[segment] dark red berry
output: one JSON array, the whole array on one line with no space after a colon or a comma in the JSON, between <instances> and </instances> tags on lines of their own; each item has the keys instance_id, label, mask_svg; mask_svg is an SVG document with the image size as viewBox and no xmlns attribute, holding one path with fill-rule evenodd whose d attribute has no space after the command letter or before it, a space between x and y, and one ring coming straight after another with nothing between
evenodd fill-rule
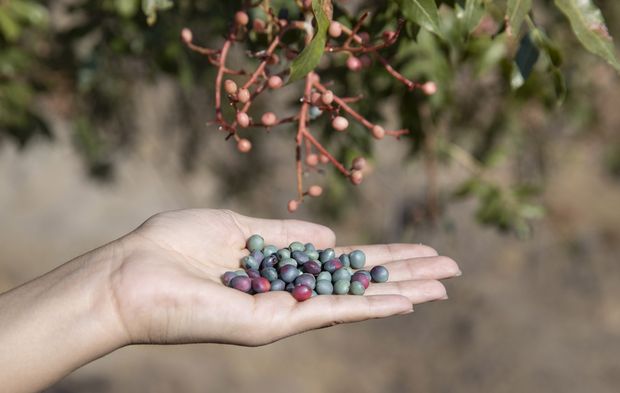
<instances>
[{"instance_id":1,"label":"dark red berry","mask_svg":"<svg viewBox=\"0 0 620 393\"><path fill-rule=\"evenodd\" d=\"M351 281L357 281L361 283L364 287L366 289L367 289L370 283L370 281L367 275L363 273L359 272L355 272L351 278Z\"/></svg>"},{"instance_id":2,"label":"dark red berry","mask_svg":"<svg viewBox=\"0 0 620 393\"><path fill-rule=\"evenodd\" d=\"M256 269L246 269L246 272L249 278L252 279L256 278L261 277L260 272Z\"/></svg>"},{"instance_id":3,"label":"dark red berry","mask_svg":"<svg viewBox=\"0 0 620 393\"><path fill-rule=\"evenodd\" d=\"M293 288L292 293L293 297L298 301L304 301L308 299L312 296L312 291L309 287L302 285Z\"/></svg>"},{"instance_id":4,"label":"dark red berry","mask_svg":"<svg viewBox=\"0 0 620 393\"><path fill-rule=\"evenodd\" d=\"M270 283L266 278L262 277L257 277L259 278L253 278L251 282L252 282L252 289L257 293L262 293L267 292L269 291L271 287Z\"/></svg>"},{"instance_id":5,"label":"dark red berry","mask_svg":"<svg viewBox=\"0 0 620 393\"><path fill-rule=\"evenodd\" d=\"M318 263L314 261L310 261L303 264L302 269L305 273L308 273L314 275L318 275L321 271L321 265Z\"/></svg>"}]
</instances>

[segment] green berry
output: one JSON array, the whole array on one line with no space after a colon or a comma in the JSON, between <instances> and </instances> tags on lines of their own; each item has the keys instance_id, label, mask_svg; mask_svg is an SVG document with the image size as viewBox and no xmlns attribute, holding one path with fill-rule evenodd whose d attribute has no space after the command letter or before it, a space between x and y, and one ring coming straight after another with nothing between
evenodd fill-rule
<instances>
[{"instance_id":1,"label":"green berry","mask_svg":"<svg viewBox=\"0 0 620 393\"><path fill-rule=\"evenodd\" d=\"M364 286L361 282L357 281L353 281L352 283L351 281L349 292L353 295L363 295L365 291L365 287Z\"/></svg>"},{"instance_id":2,"label":"green berry","mask_svg":"<svg viewBox=\"0 0 620 393\"><path fill-rule=\"evenodd\" d=\"M304 248L305 252L312 251L316 251L316 250L315 246L311 243L306 243L304 246Z\"/></svg>"},{"instance_id":3,"label":"green berry","mask_svg":"<svg viewBox=\"0 0 620 393\"><path fill-rule=\"evenodd\" d=\"M291 252L289 249L285 248L284 248L277 251L278 258L281 260L286 259L291 257Z\"/></svg>"},{"instance_id":4,"label":"green berry","mask_svg":"<svg viewBox=\"0 0 620 393\"><path fill-rule=\"evenodd\" d=\"M300 243L302 242L294 241L296 242L292 242L289 246L289 250L292 252L297 251L303 251L305 248L304 244Z\"/></svg>"},{"instance_id":5,"label":"green berry","mask_svg":"<svg viewBox=\"0 0 620 393\"><path fill-rule=\"evenodd\" d=\"M317 260L319 259L319 255L318 251L314 250L306 250L305 253L311 260Z\"/></svg>"},{"instance_id":6,"label":"green berry","mask_svg":"<svg viewBox=\"0 0 620 393\"><path fill-rule=\"evenodd\" d=\"M251 236L247 239L246 246L247 248L250 252L254 251L258 251L262 250L265 244L264 239L259 235L255 234Z\"/></svg>"},{"instance_id":7,"label":"green berry","mask_svg":"<svg viewBox=\"0 0 620 393\"><path fill-rule=\"evenodd\" d=\"M281 268L286 265L291 265L295 267L297 267L297 263L294 259L290 258L285 258L278 263L278 268Z\"/></svg>"},{"instance_id":8,"label":"green berry","mask_svg":"<svg viewBox=\"0 0 620 393\"><path fill-rule=\"evenodd\" d=\"M244 270L238 270L234 272L237 275L245 276L248 277L248 275L246 271Z\"/></svg>"},{"instance_id":9,"label":"green berry","mask_svg":"<svg viewBox=\"0 0 620 393\"><path fill-rule=\"evenodd\" d=\"M317 277L317 280L327 280L331 282L332 280L332 276L330 272L326 271L321 271Z\"/></svg>"},{"instance_id":10,"label":"green berry","mask_svg":"<svg viewBox=\"0 0 620 393\"><path fill-rule=\"evenodd\" d=\"M364 252L360 250L353 250L349 255L350 264L352 268L356 269L360 269L364 267L366 261L366 257Z\"/></svg>"},{"instance_id":11,"label":"green berry","mask_svg":"<svg viewBox=\"0 0 620 393\"><path fill-rule=\"evenodd\" d=\"M258 269L260 264L259 263L253 256L249 255L244 257L243 257L241 261L241 266L245 269Z\"/></svg>"},{"instance_id":12,"label":"green berry","mask_svg":"<svg viewBox=\"0 0 620 393\"><path fill-rule=\"evenodd\" d=\"M350 281L351 277L351 273L345 268L341 268L337 270L332 274L332 281L335 282L342 280Z\"/></svg>"},{"instance_id":13,"label":"green berry","mask_svg":"<svg viewBox=\"0 0 620 393\"><path fill-rule=\"evenodd\" d=\"M333 285L331 281L319 279L316 283L316 289L315 287L316 292L320 295L330 295L333 293L334 289Z\"/></svg>"},{"instance_id":14,"label":"green berry","mask_svg":"<svg viewBox=\"0 0 620 393\"><path fill-rule=\"evenodd\" d=\"M273 245L268 245L263 248L262 252L265 258L269 256L277 253L278 249L278 248Z\"/></svg>"},{"instance_id":15,"label":"green berry","mask_svg":"<svg viewBox=\"0 0 620 393\"><path fill-rule=\"evenodd\" d=\"M348 255L346 254L341 254L339 257L339 259L345 267L350 267L350 260Z\"/></svg>"},{"instance_id":16,"label":"green berry","mask_svg":"<svg viewBox=\"0 0 620 393\"><path fill-rule=\"evenodd\" d=\"M335 252L332 248L328 248L319 253L319 260L323 263L335 258Z\"/></svg>"},{"instance_id":17,"label":"green berry","mask_svg":"<svg viewBox=\"0 0 620 393\"><path fill-rule=\"evenodd\" d=\"M336 281L334 285L334 292L339 295L344 295L348 293L350 289L350 281L346 280L339 280L341 281Z\"/></svg>"}]
</instances>

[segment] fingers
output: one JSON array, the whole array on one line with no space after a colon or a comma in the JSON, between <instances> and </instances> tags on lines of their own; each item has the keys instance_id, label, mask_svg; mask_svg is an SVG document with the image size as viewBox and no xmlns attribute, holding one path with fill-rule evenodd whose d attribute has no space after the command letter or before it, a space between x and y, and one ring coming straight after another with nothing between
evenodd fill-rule
<instances>
[{"instance_id":1,"label":"fingers","mask_svg":"<svg viewBox=\"0 0 620 393\"><path fill-rule=\"evenodd\" d=\"M394 315L407 313L412 311L411 303L405 296L393 295L363 296L344 296L332 295L315 297L305 302L296 304L290 314L293 321L292 334L337 324L361 321L369 319L386 317Z\"/></svg>"},{"instance_id":2,"label":"fingers","mask_svg":"<svg viewBox=\"0 0 620 393\"><path fill-rule=\"evenodd\" d=\"M424 279L437 280L451 278L462 274L456 262L450 258L443 256L436 256L434 257L422 257L387 263L382 264L389 270L389 281L393 282L397 281L420 280ZM373 266L367 266L363 269L370 270Z\"/></svg>"},{"instance_id":3,"label":"fingers","mask_svg":"<svg viewBox=\"0 0 620 393\"><path fill-rule=\"evenodd\" d=\"M246 238L255 233L261 234L265 240L267 244L273 244L279 247L283 247L287 246L294 241L310 241L318 248L326 248L335 246L335 234L330 228L309 222L297 220L276 220L253 218L236 214L237 221L241 228L246 231Z\"/></svg>"},{"instance_id":4,"label":"fingers","mask_svg":"<svg viewBox=\"0 0 620 393\"><path fill-rule=\"evenodd\" d=\"M366 293L368 296L389 294L402 296L408 299L412 304L419 304L430 301L447 299L447 293L445 287L438 280L412 280L410 281L391 282L381 283L374 283L367 288Z\"/></svg>"},{"instance_id":5,"label":"fingers","mask_svg":"<svg viewBox=\"0 0 620 393\"><path fill-rule=\"evenodd\" d=\"M357 249L364 251L366 255L366 260L368 265L373 265L384 264L389 262L414 258L438 256L438 253L433 248L420 244L383 244L381 245L365 245L340 247L336 248L337 255L350 252Z\"/></svg>"}]
</instances>

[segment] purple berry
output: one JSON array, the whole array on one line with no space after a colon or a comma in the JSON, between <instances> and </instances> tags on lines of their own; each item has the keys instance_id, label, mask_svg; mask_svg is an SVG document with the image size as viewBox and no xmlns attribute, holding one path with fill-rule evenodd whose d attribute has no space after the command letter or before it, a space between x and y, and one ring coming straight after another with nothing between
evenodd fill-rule
<instances>
[{"instance_id":1,"label":"purple berry","mask_svg":"<svg viewBox=\"0 0 620 393\"><path fill-rule=\"evenodd\" d=\"M235 289L239 290L246 293L250 292L250 291L252 287L252 283L250 278L243 276L235 276L230 282L230 286Z\"/></svg>"},{"instance_id":2,"label":"purple berry","mask_svg":"<svg viewBox=\"0 0 620 393\"><path fill-rule=\"evenodd\" d=\"M370 281L367 275L362 272L357 272L355 273L354 273L351 279L351 283L355 281L359 282L363 285L365 289L367 289L370 283Z\"/></svg>"},{"instance_id":3,"label":"purple berry","mask_svg":"<svg viewBox=\"0 0 620 393\"><path fill-rule=\"evenodd\" d=\"M316 281L315 277L311 274L308 273L304 273L296 278L294 282L295 286L303 285L309 287L310 289L314 289L316 285Z\"/></svg>"},{"instance_id":4,"label":"purple berry","mask_svg":"<svg viewBox=\"0 0 620 393\"><path fill-rule=\"evenodd\" d=\"M318 262L312 261L310 261L303 264L302 268L305 273L313 274L314 275L318 275L321 271L321 266Z\"/></svg>"},{"instance_id":5,"label":"purple berry","mask_svg":"<svg viewBox=\"0 0 620 393\"><path fill-rule=\"evenodd\" d=\"M222 281L226 286L230 286L230 283L233 278L237 276L238 275L234 272L230 271L226 272L222 275Z\"/></svg>"},{"instance_id":6,"label":"purple berry","mask_svg":"<svg viewBox=\"0 0 620 393\"><path fill-rule=\"evenodd\" d=\"M310 259L306 253L302 251L294 251L291 253L291 257L297 261L300 265L305 263L309 261Z\"/></svg>"},{"instance_id":7,"label":"purple berry","mask_svg":"<svg viewBox=\"0 0 620 393\"><path fill-rule=\"evenodd\" d=\"M294 298L298 301L304 301L312 297L312 289L303 285L299 285L301 286L297 286L292 290L292 294Z\"/></svg>"},{"instance_id":8,"label":"purple berry","mask_svg":"<svg viewBox=\"0 0 620 393\"><path fill-rule=\"evenodd\" d=\"M276 266L278 262L277 254L273 254L265 257L264 258L261 264L261 268L265 269L266 268L270 268Z\"/></svg>"},{"instance_id":9,"label":"purple berry","mask_svg":"<svg viewBox=\"0 0 620 393\"><path fill-rule=\"evenodd\" d=\"M331 248L327 248L319 253L319 257L320 261L324 263L330 260L335 258L335 251Z\"/></svg>"},{"instance_id":10,"label":"purple berry","mask_svg":"<svg viewBox=\"0 0 620 393\"><path fill-rule=\"evenodd\" d=\"M258 277L260 278L255 278L251 280L252 288L256 293L262 293L267 292L269 291L271 287L270 283L267 279L263 277Z\"/></svg>"},{"instance_id":11,"label":"purple berry","mask_svg":"<svg viewBox=\"0 0 620 393\"><path fill-rule=\"evenodd\" d=\"M282 266L279 272L280 276L280 279L287 283L292 283L298 275L298 270L295 266L289 265L285 265L283 266Z\"/></svg>"},{"instance_id":12,"label":"purple berry","mask_svg":"<svg viewBox=\"0 0 620 393\"><path fill-rule=\"evenodd\" d=\"M370 272L373 281L376 282L380 283L388 281L389 275L388 269L384 267L379 265L372 268Z\"/></svg>"},{"instance_id":13,"label":"purple berry","mask_svg":"<svg viewBox=\"0 0 620 393\"><path fill-rule=\"evenodd\" d=\"M261 275L259 271L255 269L246 269L246 272L249 278L252 279L261 277Z\"/></svg>"},{"instance_id":14,"label":"purple berry","mask_svg":"<svg viewBox=\"0 0 620 393\"><path fill-rule=\"evenodd\" d=\"M250 255L254 258L256 262L260 265L264 258L264 254L260 251L258 250L254 250L256 251L252 251Z\"/></svg>"},{"instance_id":15,"label":"purple berry","mask_svg":"<svg viewBox=\"0 0 620 393\"><path fill-rule=\"evenodd\" d=\"M342 262L338 259L333 258L327 261L323 264L323 270L333 274L335 271L343 267L343 266Z\"/></svg>"},{"instance_id":16,"label":"purple berry","mask_svg":"<svg viewBox=\"0 0 620 393\"><path fill-rule=\"evenodd\" d=\"M270 291L284 291L286 286L286 283L280 279L275 279L277 280L272 281Z\"/></svg>"},{"instance_id":17,"label":"purple berry","mask_svg":"<svg viewBox=\"0 0 620 393\"><path fill-rule=\"evenodd\" d=\"M285 290L289 292L293 292L292 291L295 287L296 286L292 283L287 283L289 284L286 284Z\"/></svg>"}]
</instances>

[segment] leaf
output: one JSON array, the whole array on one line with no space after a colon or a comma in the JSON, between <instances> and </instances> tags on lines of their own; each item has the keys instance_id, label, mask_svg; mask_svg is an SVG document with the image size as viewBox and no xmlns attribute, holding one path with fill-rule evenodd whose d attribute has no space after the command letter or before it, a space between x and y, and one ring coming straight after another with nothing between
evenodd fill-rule
<instances>
[{"instance_id":1,"label":"leaf","mask_svg":"<svg viewBox=\"0 0 620 393\"><path fill-rule=\"evenodd\" d=\"M484 15L484 9L482 6L482 0L466 0L463 18L466 28L468 33L471 33L479 24L481 20Z\"/></svg>"},{"instance_id":2,"label":"leaf","mask_svg":"<svg viewBox=\"0 0 620 393\"><path fill-rule=\"evenodd\" d=\"M506 16L508 20L508 25L510 28L511 35L514 37L518 37L519 31L527 13L531 10L532 4L532 0L508 0Z\"/></svg>"},{"instance_id":3,"label":"leaf","mask_svg":"<svg viewBox=\"0 0 620 393\"><path fill-rule=\"evenodd\" d=\"M414 22L424 28L436 34L441 37L442 35L439 25L438 9L434 0L401 0L402 6L402 11L406 18Z\"/></svg>"},{"instance_id":4,"label":"leaf","mask_svg":"<svg viewBox=\"0 0 620 393\"><path fill-rule=\"evenodd\" d=\"M620 63L617 58L615 52L612 38L609 34L602 14L599 8L595 6L592 0L555 0L555 4L565 15L569 20L572 28L576 36L583 46L589 51L605 60L618 71L620 72Z\"/></svg>"},{"instance_id":5,"label":"leaf","mask_svg":"<svg viewBox=\"0 0 620 393\"><path fill-rule=\"evenodd\" d=\"M142 7L143 11L147 18L147 24L152 25L156 22L157 14L158 10L163 10L171 8L173 6L173 2L170 0L142 0Z\"/></svg>"},{"instance_id":6,"label":"leaf","mask_svg":"<svg viewBox=\"0 0 620 393\"><path fill-rule=\"evenodd\" d=\"M290 75L288 83L291 83L304 77L310 72L314 70L319 63L324 51L326 43L326 35L330 23L330 19L325 11L331 9L331 0L312 0L312 7L317 24L316 33L310 42L294 60L290 67Z\"/></svg>"},{"instance_id":7,"label":"leaf","mask_svg":"<svg viewBox=\"0 0 620 393\"><path fill-rule=\"evenodd\" d=\"M1 8L0 9L0 35L3 35L7 41L12 42L16 41L19 37L21 32L21 28L19 24L13 19L12 15L10 15Z\"/></svg>"}]
</instances>

